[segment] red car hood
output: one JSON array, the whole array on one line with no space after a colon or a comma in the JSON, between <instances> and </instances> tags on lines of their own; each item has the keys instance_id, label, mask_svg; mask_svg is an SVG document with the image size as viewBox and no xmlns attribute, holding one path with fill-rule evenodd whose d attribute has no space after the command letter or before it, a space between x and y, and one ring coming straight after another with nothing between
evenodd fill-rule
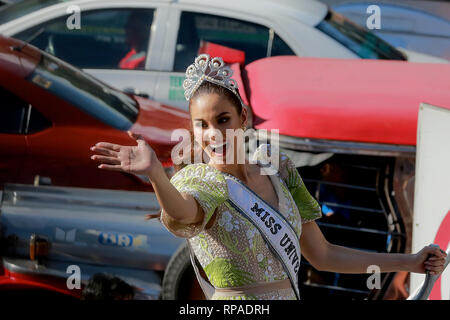
<instances>
[{"instance_id":1,"label":"red car hood","mask_svg":"<svg viewBox=\"0 0 450 320\"><path fill-rule=\"evenodd\" d=\"M282 135L306 138L404 145L415 145L419 103L424 102L450 109L450 64L429 64L394 61L321 59L285 56L262 59L249 64L245 69L248 84L247 91L255 118L255 127L259 129L279 129Z\"/></svg>"},{"instance_id":2,"label":"red car hood","mask_svg":"<svg viewBox=\"0 0 450 320\"><path fill-rule=\"evenodd\" d=\"M41 55L37 49L30 45L24 46L24 42L11 38L0 35L0 69L4 72L11 73L7 75L19 78L23 78L29 75L40 61Z\"/></svg>"}]
</instances>

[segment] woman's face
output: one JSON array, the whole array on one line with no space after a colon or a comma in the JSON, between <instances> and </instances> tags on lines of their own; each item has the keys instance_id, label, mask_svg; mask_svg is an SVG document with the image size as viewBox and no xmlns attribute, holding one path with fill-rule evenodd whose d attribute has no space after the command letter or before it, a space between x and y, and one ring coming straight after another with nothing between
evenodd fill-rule
<instances>
[{"instance_id":1,"label":"woman's face","mask_svg":"<svg viewBox=\"0 0 450 320\"><path fill-rule=\"evenodd\" d=\"M244 107L240 116L235 105L228 99L215 93L209 94L201 94L192 100L190 106L191 117L195 140L202 148L213 162L221 161L225 164L227 152L233 151L235 156L240 145L238 139L234 138L234 147L232 150L227 142L226 129L241 129L246 120L247 114Z\"/></svg>"}]
</instances>

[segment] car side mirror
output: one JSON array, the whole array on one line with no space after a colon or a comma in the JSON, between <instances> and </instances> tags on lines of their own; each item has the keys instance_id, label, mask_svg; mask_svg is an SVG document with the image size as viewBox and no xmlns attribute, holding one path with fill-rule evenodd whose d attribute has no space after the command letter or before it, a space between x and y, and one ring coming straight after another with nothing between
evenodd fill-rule
<instances>
[{"instance_id":1,"label":"car side mirror","mask_svg":"<svg viewBox=\"0 0 450 320\"><path fill-rule=\"evenodd\" d=\"M228 64L238 63L243 66L245 63L245 52L241 50L231 48L221 45L207 41L201 40L199 49L198 54L203 54L205 53L210 55L210 57L222 57L223 61Z\"/></svg>"}]
</instances>

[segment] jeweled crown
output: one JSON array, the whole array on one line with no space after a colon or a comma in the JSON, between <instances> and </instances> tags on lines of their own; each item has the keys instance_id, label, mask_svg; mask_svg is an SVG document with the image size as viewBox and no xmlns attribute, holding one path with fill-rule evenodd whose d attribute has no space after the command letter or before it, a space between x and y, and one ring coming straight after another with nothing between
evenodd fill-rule
<instances>
[{"instance_id":1,"label":"jeweled crown","mask_svg":"<svg viewBox=\"0 0 450 320\"><path fill-rule=\"evenodd\" d=\"M237 96L242 104L242 101L236 89L238 88L237 83L234 79L231 78L233 72L230 67L226 66L222 58L218 57L210 58L209 54L200 54L195 60L186 70L186 78L183 83L185 99L189 101L193 94L204 81L208 81L229 89Z\"/></svg>"}]
</instances>

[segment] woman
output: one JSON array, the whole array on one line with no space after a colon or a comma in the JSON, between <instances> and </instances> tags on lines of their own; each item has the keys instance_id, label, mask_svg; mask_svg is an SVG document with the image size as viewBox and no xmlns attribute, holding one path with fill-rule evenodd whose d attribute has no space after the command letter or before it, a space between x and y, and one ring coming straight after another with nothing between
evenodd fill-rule
<instances>
[{"instance_id":1,"label":"woman","mask_svg":"<svg viewBox=\"0 0 450 320\"><path fill-rule=\"evenodd\" d=\"M287 264L270 243L269 237L253 222L243 215L244 211L233 205L229 184L231 178L239 186L260 198L260 204L276 210L296 236L294 244L300 247L304 257L318 270L342 273L366 273L369 265L377 265L381 272L405 271L423 273L427 271L437 273L442 272L446 254L437 248L428 246L416 254L389 254L364 252L331 244L324 237L314 220L321 217L320 206L307 190L293 163L284 153L280 153L278 175L261 175L262 164L270 158L270 145L260 145L253 158L260 161L256 164L250 163L246 158L244 163L237 162L235 155L232 162L224 161L228 153L233 152L237 155L243 143L239 141L224 144L218 137L218 133L225 137L227 130L237 130L246 127L248 116L231 75L231 70L224 66L220 58L210 59L208 55L201 55L187 70L184 86L189 105L195 141L209 158L208 163L196 163L188 165L179 171L169 180L151 147L140 137L128 132L137 142L138 146L124 146L103 142L98 143L90 149L99 153L91 158L102 162L99 168L147 175L150 179L162 209L161 221L173 234L187 238L209 281L216 288L212 299L295 299L299 296Z\"/></svg>"}]
</instances>

